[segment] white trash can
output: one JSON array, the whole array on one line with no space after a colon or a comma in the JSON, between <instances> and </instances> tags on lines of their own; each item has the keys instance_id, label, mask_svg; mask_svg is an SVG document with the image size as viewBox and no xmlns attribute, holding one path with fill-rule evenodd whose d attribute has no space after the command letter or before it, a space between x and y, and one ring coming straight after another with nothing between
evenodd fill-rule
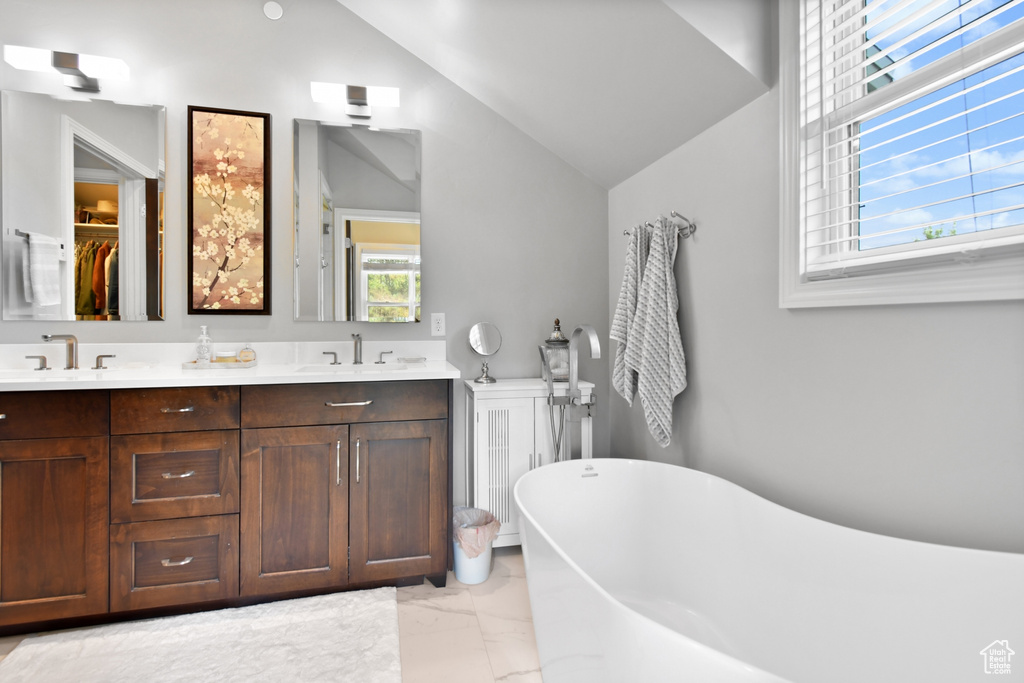
<instances>
[{"instance_id":1,"label":"white trash can","mask_svg":"<svg viewBox=\"0 0 1024 683\"><path fill-rule=\"evenodd\" d=\"M454 510L453 526L454 570L456 580L467 585L480 584L488 578L490 570L492 554L492 544L500 528L500 523L491 512L474 508L458 507Z\"/></svg>"},{"instance_id":2,"label":"white trash can","mask_svg":"<svg viewBox=\"0 0 1024 683\"><path fill-rule=\"evenodd\" d=\"M472 585L482 583L488 578L491 566L492 550L491 543L488 543L486 549L477 557L469 558L456 540L454 544L454 570L456 580L463 584Z\"/></svg>"}]
</instances>

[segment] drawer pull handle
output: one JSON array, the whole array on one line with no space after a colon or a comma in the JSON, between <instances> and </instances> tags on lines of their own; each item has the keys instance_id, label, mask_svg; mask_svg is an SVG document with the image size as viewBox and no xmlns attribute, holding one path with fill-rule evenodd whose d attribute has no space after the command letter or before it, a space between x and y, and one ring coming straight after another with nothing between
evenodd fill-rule
<instances>
[{"instance_id":1,"label":"drawer pull handle","mask_svg":"<svg viewBox=\"0 0 1024 683\"><path fill-rule=\"evenodd\" d=\"M374 400L370 400L355 402L331 402L329 401L325 402L325 406L330 407L342 407L365 406L372 404Z\"/></svg>"},{"instance_id":2,"label":"drawer pull handle","mask_svg":"<svg viewBox=\"0 0 1024 683\"><path fill-rule=\"evenodd\" d=\"M341 473L341 442L339 439L336 443L336 486L340 486L342 482Z\"/></svg>"},{"instance_id":3,"label":"drawer pull handle","mask_svg":"<svg viewBox=\"0 0 1024 683\"><path fill-rule=\"evenodd\" d=\"M356 445L356 483L358 484L360 481L360 444L361 440L357 438Z\"/></svg>"},{"instance_id":4,"label":"drawer pull handle","mask_svg":"<svg viewBox=\"0 0 1024 683\"><path fill-rule=\"evenodd\" d=\"M167 472L162 473L162 477L165 479L182 479L190 477L196 474L194 470L190 470L181 474L174 474Z\"/></svg>"},{"instance_id":5,"label":"drawer pull handle","mask_svg":"<svg viewBox=\"0 0 1024 683\"><path fill-rule=\"evenodd\" d=\"M4 414L0 413L0 420L4 420L8 418L7 417L6 414Z\"/></svg>"},{"instance_id":6,"label":"drawer pull handle","mask_svg":"<svg viewBox=\"0 0 1024 683\"><path fill-rule=\"evenodd\" d=\"M181 560L173 560L169 558L161 560L161 564L165 567L172 567L183 566L188 564L192 562L194 558L193 556L188 556Z\"/></svg>"},{"instance_id":7,"label":"drawer pull handle","mask_svg":"<svg viewBox=\"0 0 1024 683\"><path fill-rule=\"evenodd\" d=\"M169 408L165 407L160 409L161 413L185 413L194 412L195 410L194 406L185 406L187 407L177 409Z\"/></svg>"}]
</instances>

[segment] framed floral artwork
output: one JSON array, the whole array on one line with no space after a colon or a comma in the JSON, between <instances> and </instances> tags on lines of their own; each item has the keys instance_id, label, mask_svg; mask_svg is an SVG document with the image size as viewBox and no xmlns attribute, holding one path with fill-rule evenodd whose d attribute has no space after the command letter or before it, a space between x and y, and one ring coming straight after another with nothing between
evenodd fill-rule
<instances>
[{"instance_id":1,"label":"framed floral artwork","mask_svg":"<svg viewBox=\"0 0 1024 683\"><path fill-rule=\"evenodd\" d=\"M271 171L270 114L188 106L188 166L191 176L191 190L188 194L188 248L190 269L189 314L270 314L270 209L269 194Z\"/></svg>"}]
</instances>

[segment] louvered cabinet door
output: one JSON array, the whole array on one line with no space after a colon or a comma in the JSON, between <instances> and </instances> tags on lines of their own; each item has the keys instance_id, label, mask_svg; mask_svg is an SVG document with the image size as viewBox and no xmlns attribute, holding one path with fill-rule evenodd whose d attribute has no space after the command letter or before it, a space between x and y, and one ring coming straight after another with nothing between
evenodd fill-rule
<instances>
[{"instance_id":1,"label":"louvered cabinet door","mask_svg":"<svg viewBox=\"0 0 1024 683\"><path fill-rule=\"evenodd\" d=\"M474 453L474 487L473 506L490 512L502 523L499 535L494 543L496 547L519 544L519 514L513 498L513 488L518 479L539 464L534 448L534 398L489 399L477 401Z\"/></svg>"}]
</instances>

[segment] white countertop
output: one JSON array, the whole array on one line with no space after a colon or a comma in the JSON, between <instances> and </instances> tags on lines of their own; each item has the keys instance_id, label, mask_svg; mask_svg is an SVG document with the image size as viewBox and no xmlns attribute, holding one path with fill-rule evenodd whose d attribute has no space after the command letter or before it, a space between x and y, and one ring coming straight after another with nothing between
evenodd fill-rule
<instances>
[{"instance_id":1,"label":"white countertop","mask_svg":"<svg viewBox=\"0 0 1024 683\"><path fill-rule=\"evenodd\" d=\"M353 365L351 354L352 342L297 342L253 343L252 347L257 353L257 364L251 368L230 364L211 369L186 369L183 365L191 360L193 344L79 344L79 370L64 370L65 347L63 343L0 346L0 361L10 358L14 367L0 367L0 392L28 391L239 385L459 379L461 372L444 358L444 342L365 342L363 348L363 365ZM37 361L24 359L24 355L46 355L52 370L34 371ZM112 354L116 357L103 360L108 369L90 370L97 354ZM338 353L339 365L331 365L327 351ZM217 348L242 348L243 343L218 344ZM383 364L376 363L382 351L389 351Z\"/></svg>"}]
</instances>

